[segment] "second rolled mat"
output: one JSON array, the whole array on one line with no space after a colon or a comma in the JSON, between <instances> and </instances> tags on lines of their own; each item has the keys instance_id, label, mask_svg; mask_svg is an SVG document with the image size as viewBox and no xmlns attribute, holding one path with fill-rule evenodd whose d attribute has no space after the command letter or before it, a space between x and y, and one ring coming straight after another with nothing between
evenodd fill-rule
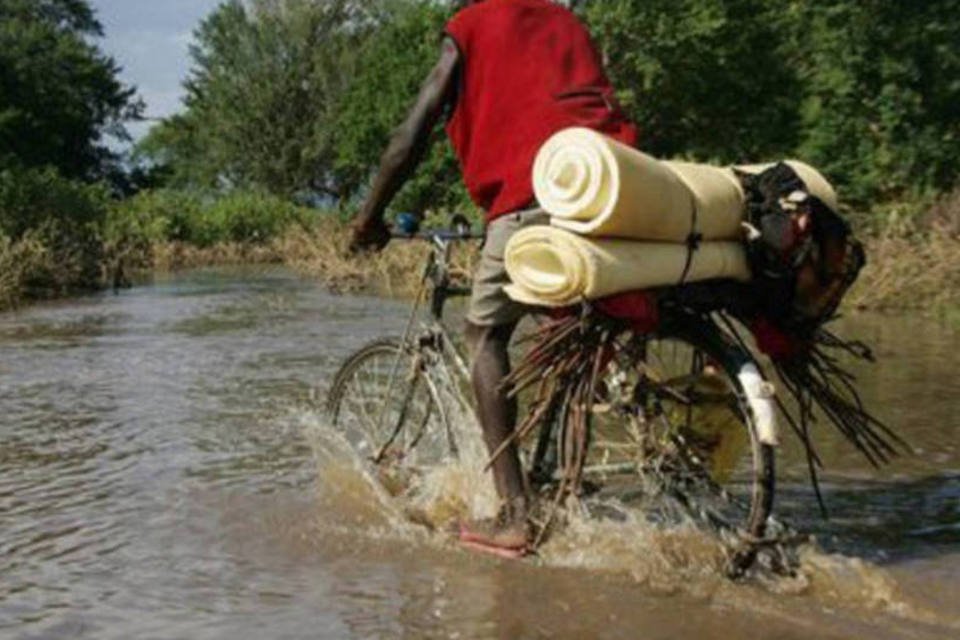
<instances>
[{"instance_id":1,"label":"second rolled mat","mask_svg":"<svg viewBox=\"0 0 960 640\"><path fill-rule=\"evenodd\" d=\"M533 183L538 202L552 217L552 225L584 235L682 243L692 234L698 234L705 240L739 239L745 208L745 196L739 180L732 169L685 162L661 161L591 130L571 127L556 134L541 147L533 168ZM832 207L836 206L836 196L830 184L812 167L796 161L787 161L810 191ZM757 173L773 165L756 165L737 169L749 173Z\"/></svg>"},{"instance_id":2,"label":"second rolled mat","mask_svg":"<svg viewBox=\"0 0 960 640\"><path fill-rule=\"evenodd\" d=\"M508 242L505 253L505 265L512 282L506 289L511 298L524 303L546 306L562 307L623 292L679 283L683 277L689 256L690 262L686 275L686 282L717 278L749 279L750 273L742 246L737 242L704 242L691 255L686 245L651 242L587 238L555 227L535 226L518 231Z\"/></svg>"}]
</instances>

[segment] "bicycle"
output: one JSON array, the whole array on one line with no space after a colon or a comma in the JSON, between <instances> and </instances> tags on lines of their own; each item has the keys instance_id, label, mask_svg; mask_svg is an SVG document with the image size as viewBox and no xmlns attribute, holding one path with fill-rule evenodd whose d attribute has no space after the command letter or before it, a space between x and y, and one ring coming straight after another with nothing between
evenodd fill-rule
<instances>
[{"instance_id":1,"label":"bicycle","mask_svg":"<svg viewBox=\"0 0 960 640\"><path fill-rule=\"evenodd\" d=\"M666 493L710 524L739 533L730 561L730 574L742 575L762 546L774 499L776 429L771 388L751 352L720 327L711 314L739 292L737 283L715 282L665 288L656 295L662 322L653 334L637 334L627 326L616 323L616 353L605 365L603 383L591 392L587 414L592 435L580 470L595 493L600 487L622 486L641 475L671 478L653 490ZM391 492L400 493L421 471L458 457L461 443L452 419L449 392L452 388L461 406L469 406L461 391L469 385L469 368L443 319L447 300L468 295L470 288L451 281L450 264L452 246L482 237L462 225L454 229L395 234L395 239L426 241L432 246L405 329L399 338L378 338L346 359L335 376L328 395L327 409L333 424ZM558 398L538 410L536 438L520 447L522 459L531 488L542 490L563 480L558 458L558 427L566 413L577 409ZM699 428L708 423L725 425L712 435L733 433L731 425L737 427L741 446L749 450L747 469L711 469L709 461L710 430ZM722 507L693 504L687 494L697 486L722 498ZM416 327L421 307L429 298L429 315L423 327Z\"/></svg>"}]
</instances>

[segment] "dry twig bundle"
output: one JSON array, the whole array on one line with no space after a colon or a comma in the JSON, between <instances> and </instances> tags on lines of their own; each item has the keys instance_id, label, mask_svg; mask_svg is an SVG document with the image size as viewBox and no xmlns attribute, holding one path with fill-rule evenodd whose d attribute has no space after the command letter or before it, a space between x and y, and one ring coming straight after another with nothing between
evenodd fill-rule
<instances>
[{"instance_id":1,"label":"dry twig bundle","mask_svg":"<svg viewBox=\"0 0 960 640\"><path fill-rule=\"evenodd\" d=\"M869 348L860 341L846 341L822 327L816 331L807 349L799 356L784 362L775 362L775 367L783 385L795 400L797 409L792 412L781 402L780 411L798 434L804 446L812 483L822 512L827 513L819 486L817 468L824 468L810 436L810 426L816 419L815 406L828 422L876 468L889 462L900 453L909 450L907 443L891 429L867 410L856 388L856 377L846 369L840 359L842 353L860 360L873 362L874 358Z\"/></svg>"},{"instance_id":2,"label":"dry twig bundle","mask_svg":"<svg viewBox=\"0 0 960 640\"><path fill-rule=\"evenodd\" d=\"M812 485L822 512L826 517L827 513L819 485L818 473L824 466L811 436L810 428L820 414L876 468L891 461L893 457L909 450L907 443L887 425L867 410L856 388L856 376L849 371L841 360L843 355L867 362L875 362L870 348L860 341L847 341L821 326L814 330L804 349L791 358L773 363L782 384L794 401L796 408L792 409L781 399L777 399L778 408L804 448ZM746 343L728 316L721 314L726 330L746 349Z\"/></svg>"},{"instance_id":3,"label":"dry twig bundle","mask_svg":"<svg viewBox=\"0 0 960 640\"><path fill-rule=\"evenodd\" d=\"M556 431L560 486L558 492L558 500L567 494L579 492L590 436L590 416L598 383L615 348L616 329L613 322L605 321L595 315L571 315L547 322L535 336L536 344L503 383L512 397L527 389L535 388L531 409L511 437L494 452L492 459L496 459L506 448L527 436L549 415L560 416Z\"/></svg>"},{"instance_id":4,"label":"dry twig bundle","mask_svg":"<svg viewBox=\"0 0 960 640\"><path fill-rule=\"evenodd\" d=\"M586 307L580 315L569 315L546 323L532 339L535 344L504 383L512 397L527 389L533 389L532 406L513 435L494 452L491 461L555 415L558 420L555 431L559 481L557 504L567 495L579 495L583 470L591 437L591 415L595 394L610 361L622 346L618 341L626 326ZM788 360L773 362L783 386L795 401L796 409L777 399L781 412L805 449L812 484L824 513L823 501L819 486L818 470L824 468L812 438L810 426L821 415L876 468L908 448L904 440L867 410L856 388L856 377L844 367L841 355L872 361L871 351L860 342L846 341L820 327L801 354ZM724 327L745 349L749 349L728 315L720 314Z\"/></svg>"}]
</instances>

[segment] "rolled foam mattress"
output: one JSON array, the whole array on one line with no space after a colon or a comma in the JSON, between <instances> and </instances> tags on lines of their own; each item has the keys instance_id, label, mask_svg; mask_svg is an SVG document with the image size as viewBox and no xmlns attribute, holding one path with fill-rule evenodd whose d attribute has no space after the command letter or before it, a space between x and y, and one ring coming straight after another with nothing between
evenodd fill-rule
<instances>
[{"instance_id":1,"label":"rolled foam mattress","mask_svg":"<svg viewBox=\"0 0 960 640\"><path fill-rule=\"evenodd\" d=\"M505 288L509 296L522 303L551 307L560 307L624 292L680 283L688 257L688 248L681 244L588 238L557 228L544 225L525 228L512 236L505 249L505 266L512 283ZM687 282L719 278L749 280L750 273L742 245L738 242L704 242L694 251L686 278Z\"/></svg>"},{"instance_id":2,"label":"rolled foam mattress","mask_svg":"<svg viewBox=\"0 0 960 640\"><path fill-rule=\"evenodd\" d=\"M533 167L533 185L538 202L552 217L552 225L583 235L683 243L692 234L699 234L704 240L730 240L740 238L745 205L743 188L732 169L685 162L661 161L592 130L581 128L568 128L552 136L539 151ZM813 168L797 161L787 161L814 194L835 208L836 196L828 182ZM773 166L769 164L738 167L742 172L755 173Z\"/></svg>"}]
</instances>

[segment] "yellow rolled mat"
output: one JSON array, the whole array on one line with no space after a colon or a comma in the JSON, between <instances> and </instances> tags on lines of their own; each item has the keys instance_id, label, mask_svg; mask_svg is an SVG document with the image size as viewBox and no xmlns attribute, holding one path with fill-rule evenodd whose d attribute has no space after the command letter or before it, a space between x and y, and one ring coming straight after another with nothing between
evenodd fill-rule
<instances>
[{"instance_id":1,"label":"yellow rolled mat","mask_svg":"<svg viewBox=\"0 0 960 640\"><path fill-rule=\"evenodd\" d=\"M684 243L691 232L698 233L706 240L736 239L740 237L745 204L743 189L732 169L685 162L661 161L592 130L581 128L570 128L557 133L546 142L538 153L533 170L533 185L538 202L552 217L552 225L584 235ZM787 161L811 190L835 208L836 196L829 184L815 169L799 162ZM737 167L745 172L760 172L773 164Z\"/></svg>"},{"instance_id":2,"label":"yellow rolled mat","mask_svg":"<svg viewBox=\"0 0 960 640\"><path fill-rule=\"evenodd\" d=\"M505 265L512 282L506 289L511 298L524 303L552 307L559 307L623 292L680 283L688 255L688 247L680 244L587 238L552 226L534 226L521 230L512 236L505 249ZM686 278L688 282L717 278L749 280L750 274L742 244L736 242L704 242L694 253Z\"/></svg>"}]
</instances>

